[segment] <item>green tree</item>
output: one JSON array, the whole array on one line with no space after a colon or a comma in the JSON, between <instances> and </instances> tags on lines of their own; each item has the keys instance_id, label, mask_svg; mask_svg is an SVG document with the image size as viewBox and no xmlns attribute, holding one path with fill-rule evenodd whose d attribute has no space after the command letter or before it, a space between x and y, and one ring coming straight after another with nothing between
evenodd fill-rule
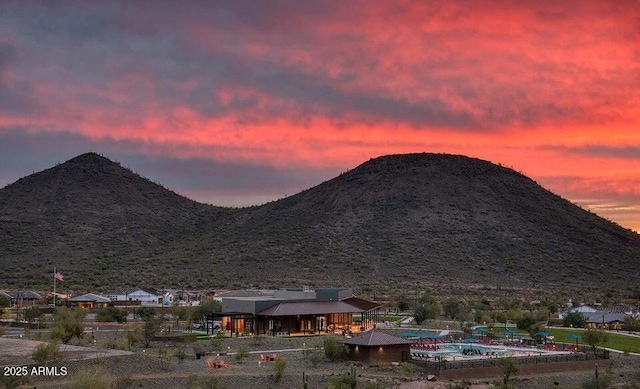
<instances>
[{"instance_id":1,"label":"green tree","mask_svg":"<svg viewBox=\"0 0 640 389\"><path fill-rule=\"evenodd\" d=\"M435 300L432 296L424 295L417 301L415 309L414 316L416 323L420 325L424 320L430 319L434 319L440 316L441 310L440 304Z\"/></svg>"},{"instance_id":2,"label":"green tree","mask_svg":"<svg viewBox=\"0 0 640 389\"><path fill-rule=\"evenodd\" d=\"M601 345L605 343L609 340L609 334L603 330L597 329L588 329L582 333L582 338L585 343L591 346L595 354L595 350L596 352L596 347Z\"/></svg>"},{"instance_id":3,"label":"green tree","mask_svg":"<svg viewBox=\"0 0 640 389\"><path fill-rule=\"evenodd\" d=\"M205 323L207 315L212 313L221 312L222 307L220 302L212 299L208 299L201 302L199 306L194 309L191 313L191 317L194 322L198 322Z\"/></svg>"},{"instance_id":4,"label":"green tree","mask_svg":"<svg viewBox=\"0 0 640 389\"><path fill-rule=\"evenodd\" d=\"M505 387L508 385L511 375L516 373L519 369L517 364L513 358L502 358L499 363L502 367L503 371L503 383Z\"/></svg>"},{"instance_id":5,"label":"green tree","mask_svg":"<svg viewBox=\"0 0 640 389\"><path fill-rule=\"evenodd\" d=\"M150 318L156 317L156 313L154 308L144 306L146 307L141 307L135 310L136 314L140 317L141 320L146 321Z\"/></svg>"},{"instance_id":6,"label":"green tree","mask_svg":"<svg viewBox=\"0 0 640 389\"><path fill-rule=\"evenodd\" d=\"M334 337L329 336L324 338L323 342L324 350L326 358L331 361L340 361L345 359L348 353L348 349L346 345L342 344L339 340Z\"/></svg>"},{"instance_id":7,"label":"green tree","mask_svg":"<svg viewBox=\"0 0 640 389\"><path fill-rule=\"evenodd\" d=\"M143 334L145 345L148 348L153 337L160 331L161 325L161 319L154 316L155 317L150 317L145 321L143 329Z\"/></svg>"},{"instance_id":8,"label":"green tree","mask_svg":"<svg viewBox=\"0 0 640 389\"><path fill-rule=\"evenodd\" d=\"M451 299L449 299L444 302L443 307L443 312L444 316L452 320L457 320L460 315L462 304L460 301Z\"/></svg>"},{"instance_id":9,"label":"green tree","mask_svg":"<svg viewBox=\"0 0 640 389\"><path fill-rule=\"evenodd\" d=\"M173 306L170 308L170 312L175 319L176 321L176 326L178 326L180 320L181 321L186 321L189 317L189 309L186 307L177 306Z\"/></svg>"},{"instance_id":10,"label":"green tree","mask_svg":"<svg viewBox=\"0 0 640 389\"><path fill-rule=\"evenodd\" d=\"M143 329L143 336L145 344L145 347L149 347L152 338L160 331L161 323L161 319L156 317L156 313L154 309L150 307L141 307L136 310L136 312L141 319L145 322Z\"/></svg>"},{"instance_id":11,"label":"green tree","mask_svg":"<svg viewBox=\"0 0 640 389\"><path fill-rule=\"evenodd\" d=\"M640 319L630 316L628 316L624 318L625 328L629 331L640 331Z\"/></svg>"},{"instance_id":12,"label":"green tree","mask_svg":"<svg viewBox=\"0 0 640 389\"><path fill-rule=\"evenodd\" d=\"M85 310L81 308L57 307L54 318L54 326L51 331L50 335L52 339L58 339L67 344L72 338L76 337L79 339L84 335L84 328L83 321L86 314Z\"/></svg>"},{"instance_id":13,"label":"green tree","mask_svg":"<svg viewBox=\"0 0 640 389\"><path fill-rule=\"evenodd\" d=\"M4 308L5 307L9 307L10 305L10 299L7 297L3 295L0 295L0 309Z\"/></svg>"},{"instance_id":14,"label":"green tree","mask_svg":"<svg viewBox=\"0 0 640 389\"><path fill-rule=\"evenodd\" d=\"M530 327L532 327L535 323L536 325L536 320L530 313L526 313L521 319L516 322L517 328L522 330L529 331Z\"/></svg>"},{"instance_id":15,"label":"green tree","mask_svg":"<svg viewBox=\"0 0 640 389\"><path fill-rule=\"evenodd\" d=\"M22 312L25 320L30 323L34 322L42 316L42 311L37 307L33 306L23 310Z\"/></svg>"},{"instance_id":16,"label":"green tree","mask_svg":"<svg viewBox=\"0 0 640 389\"><path fill-rule=\"evenodd\" d=\"M409 309L409 305L407 301L403 299L398 302L398 307L399 311L403 312Z\"/></svg>"},{"instance_id":17,"label":"green tree","mask_svg":"<svg viewBox=\"0 0 640 389\"><path fill-rule=\"evenodd\" d=\"M563 325L566 327L582 328L585 327L586 323L586 318L582 313L578 312L569 312L564 316L563 321Z\"/></svg>"}]
</instances>

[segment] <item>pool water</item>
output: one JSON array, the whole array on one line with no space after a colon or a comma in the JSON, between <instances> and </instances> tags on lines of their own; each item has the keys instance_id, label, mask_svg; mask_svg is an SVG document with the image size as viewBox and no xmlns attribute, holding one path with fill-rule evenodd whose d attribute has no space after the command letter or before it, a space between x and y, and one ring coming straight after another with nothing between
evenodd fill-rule
<instances>
[{"instance_id":1,"label":"pool water","mask_svg":"<svg viewBox=\"0 0 640 389\"><path fill-rule=\"evenodd\" d=\"M568 354L569 352L542 350L530 348L524 348L497 346L481 345L465 343L444 343L435 345L435 349L431 349L411 348L411 355L419 359L441 359L450 361L455 360L514 357L540 355L563 354Z\"/></svg>"}]
</instances>

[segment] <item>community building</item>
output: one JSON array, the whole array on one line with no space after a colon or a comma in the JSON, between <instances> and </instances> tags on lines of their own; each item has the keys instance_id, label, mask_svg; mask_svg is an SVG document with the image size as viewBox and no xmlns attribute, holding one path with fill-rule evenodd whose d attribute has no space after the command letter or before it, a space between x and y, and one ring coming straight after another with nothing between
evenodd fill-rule
<instances>
[{"instance_id":1,"label":"community building","mask_svg":"<svg viewBox=\"0 0 640 389\"><path fill-rule=\"evenodd\" d=\"M314 334L340 331L346 334L363 331L374 327L379 321L379 309L381 304L355 297L351 289L341 288L312 288L275 290L270 293L261 292L260 295L231 297L221 297L222 313L213 313L208 316L208 322L221 321L223 329L237 335L246 333L259 334L268 334L278 336L287 336L293 334Z\"/></svg>"}]
</instances>

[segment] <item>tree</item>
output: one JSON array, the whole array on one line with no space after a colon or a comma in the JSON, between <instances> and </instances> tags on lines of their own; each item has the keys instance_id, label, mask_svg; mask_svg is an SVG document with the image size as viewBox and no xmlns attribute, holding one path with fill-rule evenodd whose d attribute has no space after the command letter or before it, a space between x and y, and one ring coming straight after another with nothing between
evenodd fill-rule
<instances>
[{"instance_id":1,"label":"tree","mask_svg":"<svg viewBox=\"0 0 640 389\"><path fill-rule=\"evenodd\" d=\"M149 347L152 338L159 332L162 320L156 317L156 313L154 309L150 307L141 307L136 310L136 312L139 316L145 323L143 329L143 335L145 343L145 347Z\"/></svg>"},{"instance_id":2,"label":"tree","mask_svg":"<svg viewBox=\"0 0 640 389\"><path fill-rule=\"evenodd\" d=\"M409 305L407 301L403 299L398 302L398 308L400 312L403 312L409 309Z\"/></svg>"},{"instance_id":3,"label":"tree","mask_svg":"<svg viewBox=\"0 0 640 389\"><path fill-rule=\"evenodd\" d=\"M212 299L208 299L201 302L201 304L192 311L192 318L193 322L204 322L209 314L217 312L221 312L222 307L220 302Z\"/></svg>"},{"instance_id":4,"label":"tree","mask_svg":"<svg viewBox=\"0 0 640 389\"><path fill-rule=\"evenodd\" d=\"M420 325L424 320L437 318L441 312L441 308L439 304L432 296L424 295L417 301L415 309L414 316L416 323Z\"/></svg>"},{"instance_id":5,"label":"tree","mask_svg":"<svg viewBox=\"0 0 640 389\"><path fill-rule=\"evenodd\" d=\"M591 346L595 354L596 350L596 347L601 345L605 343L609 340L609 334L602 330L598 329L589 329L583 332L582 337L583 341Z\"/></svg>"},{"instance_id":6,"label":"tree","mask_svg":"<svg viewBox=\"0 0 640 389\"><path fill-rule=\"evenodd\" d=\"M461 302L457 300L449 299L444 302L443 306L443 310L444 316L452 320L456 320L458 317L460 313L462 304L461 303Z\"/></svg>"},{"instance_id":7,"label":"tree","mask_svg":"<svg viewBox=\"0 0 640 389\"><path fill-rule=\"evenodd\" d=\"M156 313L153 307L140 307L135 311L137 315L142 319L140 320L146 321L150 318L151 318L155 317Z\"/></svg>"},{"instance_id":8,"label":"tree","mask_svg":"<svg viewBox=\"0 0 640 389\"><path fill-rule=\"evenodd\" d=\"M337 361L344 360L348 354L348 350L347 346L338 341L335 337L326 337L323 341L324 350L326 358L331 361Z\"/></svg>"},{"instance_id":9,"label":"tree","mask_svg":"<svg viewBox=\"0 0 640 389\"><path fill-rule=\"evenodd\" d=\"M530 327L537 323L535 319L530 313L526 313L521 319L516 322L517 328L523 330L528 331Z\"/></svg>"},{"instance_id":10,"label":"tree","mask_svg":"<svg viewBox=\"0 0 640 389\"><path fill-rule=\"evenodd\" d=\"M640 319L630 316L628 316L624 318L625 328L629 331L639 331L640 329Z\"/></svg>"},{"instance_id":11,"label":"tree","mask_svg":"<svg viewBox=\"0 0 640 389\"><path fill-rule=\"evenodd\" d=\"M172 306L170 309L170 313L175 317L176 321L176 326L178 326L180 320L181 321L186 321L189 316L189 311L187 307L176 306Z\"/></svg>"},{"instance_id":12,"label":"tree","mask_svg":"<svg viewBox=\"0 0 640 389\"><path fill-rule=\"evenodd\" d=\"M578 312L570 312L565 315L565 316L563 320L563 325L566 327L583 328L586 324L586 318L582 313Z\"/></svg>"},{"instance_id":13,"label":"tree","mask_svg":"<svg viewBox=\"0 0 640 389\"><path fill-rule=\"evenodd\" d=\"M25 320L30 323L34 322L42 316L42 311L37 307L33 306L23 310L23 315Z\"/></svg>"},{"instance_id":14,"label":"tree","mask_svg":"<svg viewBox=\"0 0 640 389\"><path fill-rule=\"evenodd\" d=\"M503 358L499 362L503 369L503 382L505 387L507 386L511 375L516 373L519 369L518 365L517 364L513 358Z\"/></svg>"},{"instance_id":15,"label":"tree","mask_svg":"<svg viewBox=\"0 0 640 389\"><path fill-rule=\"evenodd\" d=\"M52 339L58 339L67 344L73 337L77 337L79 339L84 335L84 327L83 322L86 312L80 308L59 307L56 310L54 318L54 326L51 331L50 335Z\"/></svg>"}]
</instances>

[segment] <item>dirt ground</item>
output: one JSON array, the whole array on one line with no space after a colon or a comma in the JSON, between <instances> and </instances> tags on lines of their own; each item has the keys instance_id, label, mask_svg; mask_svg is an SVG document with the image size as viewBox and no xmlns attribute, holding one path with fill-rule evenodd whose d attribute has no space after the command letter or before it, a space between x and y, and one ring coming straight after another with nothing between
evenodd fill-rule
<instances>
[{"instance_id":1,"label":"dirt ground","mask_svg":"<svg viewBox=\"0 0 640 389\"><path fill-rule=\"evenodd\" d=\"M112 388L203 388L207 387L228 388L301 388L303 373L308 377L308 389L327 388L331 380L350 371L350 364L343 362L330 362L325 360L320 348L324 336L313 336L289 338L266 337L258 340L249 337L214 339L203 337L199 341L194 338L186 342L155 341L146 349L141 341L131 346L131 352L117 348L127 348L127 332L132 328L112 328L107 330L86 332L84 339L72 341L72 345L60 346L65 358L58 366L66 368L67 375L30 375L21 382L25 388L66 388L89 376L110 381ZM410 389L462 387L462 383L453 381L426 382L426 373L415 366L411 376L400 366L365 367L359 365L356 369L358 388L368 387ZM570 372L538 377L514 377L513 383L516 388L528 389L541 388L580 388L582 384L592 377L593 372ZM31 353L41 341L30 339L13 339L2 337L0 341L0 366L29 366L33 364ZM614 371L611 375L615 382L640 382L640 357L617 356ZM288 362L282 380L276 384L274 362L261 362L260 354L271 355L275 353ZM494 380L469 382L469 388L488 388L499 381L498 377ZM228 363L229 368L213 369L208 365L222 362ZM247 354L244 358L238 359L238 352ZM207 354L197 359L196 352Z\"/></svg>"}]
</instances>

